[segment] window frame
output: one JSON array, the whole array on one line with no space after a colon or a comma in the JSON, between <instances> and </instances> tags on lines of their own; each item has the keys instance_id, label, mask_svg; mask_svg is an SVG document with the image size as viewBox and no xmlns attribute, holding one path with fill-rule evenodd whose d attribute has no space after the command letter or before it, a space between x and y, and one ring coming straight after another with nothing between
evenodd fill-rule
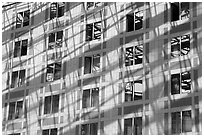
<instances>
[{"instance_id":1,"label":"window frame","mask_svg":"<svg viewBox=\"0 0 204 137\"><path fill-rule=\"evenodd\" d=\"M13 71L11 75L11 87L10 85L11 88L22 87L25 85L26 81L26 69L20 69L22 70ZM14 73L17 73L17 77L14 78L13 75L14 77ZM20 73L21 75L23 72L23 76L25 77L21 77Z\"/></svg>"},{"instance_id":2,"label":"window frame","mask_svg":"<svg viewBox=\"0 0 204 137\"><path fill-rule=\"evenodd\" d=\"M24 100L20 100L16 101L13 101L8 103L9 106L8 111L8 120L20 119L23 118L24 114ZM18 104L21 103L21 104L20 110L21 109L19 112L18 108ZM14 110L11 110L11 104L14 104Z\"/></svg>"},{"instance_id":3,"label":"window frame","mask_svg":"<svg viewBox=\"0 0 204 137\"><path fill-rule=\"evenodd\" d=\"M100 41L102 38L102 21L97 21L92 23L86 24L86 40L84 41L88 42L96 40ZM89 34L90 33L92 34Z\"/></svg>"},{"instance_id":4,"label":"window frame","mask_svg":"<svg viewBox=\"0 0 204 137\"><path fill-rule=\"evenodd\" d=\"M47 96L44 97L44 110L43 108L44 112L43 114L46 115L52 114L59 113L59 107L60 103L59 105L60 101L60 95L58 94L55 95ZM57 102L54 102L54 98L57 97L58 101L57 99ZM50 97L50 101L48 100L50 102L46 102L46 99L49 99ZM56 107L57 105L57 109L53 107Z\"/></svg>"},{"instance_id":5,"label":"window frame","mask_svg":"<svg viewBox=\"0 0 204 137\"><path fill-rule=\"evenodd\" d=\"M51 3L50 4L49 13L49 17L51 20L57 18L63 17L65 12L65 2L53 2ZM51 11L52 13L51 9L52 11L52 4L56 4L56 13L55 14L57 15L52 15ZM61 7L62 9L62 14L63 12L62 16L61 13L59 16L59 11ZM59 4L62 3L62 5Z\"/></svg>"},{"instance_id":6,"label":"window frame","mask_svg":"<svg viewBox=\"0 0 204 137\"><path fill-rule=\"evenodd\" d=\"M59 30L61 31L52 32L48 34L48 45L47 49L50 50L59 49L57 48L62 48L63 46L63 41L64 31L63 30ZM53 35L54 39L53 41L52 37Z\"/></svg>"},{"instance_id":7,"label":"window frame","mask_svg":"<svg viewBox=\"0 0 204 137\"><path fill-rule=\"evenodd\" d=\"M182 72L173 74L171 74L171 95L180 94L188 94L192 92L191 90L192 90L192 82L191 71L186 71ZM179 74L179 79L176 81L179 81L178 85L179 87L180 88L174 86L177 86L174 84L177 84L172 82L172 78L177 77L177 79ZM173 90L173 86L174 88L178 88L177 90L178 90L177 92ZM187 73L189 74L186 74L187 78L185 80L185 75L184 77L185 73ZM186 90L185 89L184 87L188 88L186 87L191 88ZM183 92L184 90L186 91L184 92ZM189 76L189 78L187 77Z\"/></svg>"},{"instance_id":8,"label":"window frame","mask_svg":"<svg viewBox=\"0 0 204 137\"><path fill-rule=\"evenodd\" d=\"M142 131L142 124L143 124L142 120L142 116L138 117L126 118L124 120L124 135L138 135L142 135L143 132ZM126 122L128 119L130 123L131 122L129 126L131 126L131 134L128 134L127 130L129 129L126 130ZM141 125L139 126L135 126L137 125L136 119L139 119L141 121ZM140 128L140 129L139 133L140 131L141 133L137 134L136 134L136 130L134 130L138 127Z\"/></svg>"},{"instance_id":9,"label":"window frame","mask_svg":"<svg viewBox=\"0 0 204 137\"><path fill-rule=\"evenodd\" d=\"M51 128L49 129L43 129L42 131L42 135L54 135L58 135L58 128ZM52 130L56 130L56 134L53 134L52 131ZM44 133L43 134L43 132L44 132ZM47 134L47 133L48 133L49 134Z\"/></svg>"},{"instance_id":10,"label":"window frame","mask_svg":"<svg viewBox=\"0 0 204 137\"><path fill-rule=\"evenodd\" d=\"M101 54L93 54L95 55L85 56L84 59L84 75L91 74L95 73L100 72L101 68ZM89 62L85 61L88 59L89 59Z\"/></svg>"},{"instance_id":11,"label":"window frame","mask_svg":"<svg viewBox=\"0 0 204 137\"><path fill-rule=\"evenodd\" d=\"M182 20L189 19L190 17L190 2L170 2L171 10L171 22ZM183 5L182 7L182 3L183 4L188 4L188 6L187 10L183 9L184 8L186 7ZM174 11L177 5L178 10L177 8L175 12L177 13L173 13L173 9ZM174 14L179 14L175 16L178 16L178 17L174 19L173 16L174 16L176 15ZM174 5L176 6L173 6Z\"/></svg>"},{"instance_id":12,"label":"window frame","mask_svg":"<svg viewBox=\"0 0 204 137\"><path fill-rule=\"evenodd\" d=\"M86 10L88 11L96 8L102 6L102 2L91 2L86 2ZM89 6L90 3L93 5L91 6ZM99 4L99 5L98 6L98 4Z\"/></svg>"},{"instance_id":13,"label":"window frame","mask_svg":"<svg viewBox=\"0 0 204 137\"><path fill-rule=\"evenodd\" d=\"M85 89L83 90L82 97L82 109L87 108L93 107L97 107L99 104L99 87L95 87L97 88ZM86 94L85 93L85 92L89 94L88 95ZM96 93L98 94L93 94ZM94 96L95 95L97 96Z\"/></svg>"},{"instance_id":14,"label":"window frame","mask_svg":"<svg viewBox=\"0 0 204 137\"><path fill-rule=\"evenodd\" d=\"M51 82L61 79L62 75L61 72L62 74L62 62L61 61L57 61L52 63L47 64L46 71L46 82ZM60 66L57 66L58 65ZM57 72L59 73L56 73Z\"/></svg>"},{"instance_id":15,"label":"window frame","mask_svg":"<svg viewBox=\"0 0 204 137\"><path fill-rule=\"evenodd\" d=\"M98 135L98 123L96 122L97 123L93 123L81 124L81 135ZM85 130L83 130L83 126L88 126L86 128L88 129L86 134L82 132ZM91 129L93 129L91 127L97 127L97 131L93 131L93 133Z\"/></svg>"},{"instance_id":16,"label":"window frame","mask_svg":"<svg viewBox=\"0 0 204 137\"><path fill-rule=\"evenodd\" d=\"M30 25L30 10L26 10L24 11L18 12L16 16L16 29L25 27ZM28 12L29 16L28 14L28 19L27 20L29 21L24 21L26 20L25 17L26 12ZM21 20L20 21L20 25L17 24L19 23L18 19ZM24 25L24 24L28 22L28 25ZM18 17L18 15L21 15L21 17ZM20 19L18 18L22 18L23 19ZM19 27L18 28L18 26L19 26Z\"/></svg>"},{"instance_id":17,"label":"window frame","mask_svg":"<svg viewBox=\"0 0 204 137\"><path fill-rule=\"evenodd\" d=\"M136 11L135 11L132 13L127 14L126 17L126 32L130 32L140 30L144 28L143 21L144 23L144 11L142 10L138 10ZM137 28L136 27L138 23L137 24L138 20L141 27Z\"/></svg>"},{"instance_id":18,"label":"window frame","mask_svg":"<svg viewBox=\"0 0 204 137\"><path fill-rule=\"evenodd\" d=\"M144 46L143 44L139 44L135 46L126 47L125 50L125 65L126 67L131 66L143 64L144 52ZM132 54L130 50L129 52L128 49L132 49ZM131 55L131 57L127 57L130 55ZM141 57L143 58L139 58L139 56ZM141 50L143 51L140 51Z\"/></svg>"},{"instance_id":19,"label":"window frame","mask_svg":"<svg viewBox=\"0 0 204 137\"><path fill-rule=\"evenodd\" d=\"M28 47L29 43L28 39L22 39L24 40L16 41L15 40L14 47L13 52L14 50L13 54L14 59L15 58L25 56L27 56L28 52ZM27 46L26 47L26 54L23 52L24 53L22 56L22 50L24 50L25 50L25 49L23 49L23 46ZM24 41L25 42L27 43L24 45ZM16 44L19 43L19 46ZM15 51L18 50L20 51ZM20 48L17 48L18 47Z\"/></svg>"}]
</instances>

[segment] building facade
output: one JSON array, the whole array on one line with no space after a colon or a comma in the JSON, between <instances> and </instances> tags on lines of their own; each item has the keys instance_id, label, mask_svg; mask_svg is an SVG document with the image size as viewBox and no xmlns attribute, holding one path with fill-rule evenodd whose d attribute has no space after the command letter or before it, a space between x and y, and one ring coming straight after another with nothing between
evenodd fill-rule
<instances>
[{"instance_id":1,"label":"building facade","mask_svg":"<svg viewBox=\"0 0 204 137\"><path fill-rule=\"evenodd\" d=\"M96 2L59 2L47 3L43 2L33 3L7 3L2 6L2 109L2 134L36 135L91 134L104 135L108 134L117 135L129 135L140 134L144 135L163 134L202 134L201 124L202 118L202 64L202 54L201 50L202 38L202 2L131 2L127 3L117 2L108 3Z\"/></svg>"}]
</instances>

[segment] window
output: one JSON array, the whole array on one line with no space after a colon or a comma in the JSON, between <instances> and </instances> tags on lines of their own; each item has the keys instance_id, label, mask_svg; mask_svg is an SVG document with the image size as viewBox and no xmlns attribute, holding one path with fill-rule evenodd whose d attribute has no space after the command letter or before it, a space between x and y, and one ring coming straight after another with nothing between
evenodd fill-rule
<instances>
[{"instance_id":1,"label":"window","mask_svg":"<svg viewBox=\"0 0 204 137\"><path fill-rule=\"evenodd\" d=\"M87 10L93 9L102 5L102 3L100 2L87 2Z\"/></svg>"},{"instance_id":2,"label":"window","mask_svg":"<svg viewBox=\"0 0 204 137\"><path fill-rule=\"evenodd\" d=\"M142 100L143 90L142 80L137 80L139 81L128 82L126 83L125 88L125 101L130 102L128 101Z\"/></svg>"},{"instance_id":3,"label":"window","mask_svg":"<svg viewBox=\"0 0 204 137\"><path fill-rule=\"evenodd\" d=\"M50 114L57 113L59 110L59 95L51 95L53 96L49 96L45 97L44 110L44 114Z\"/></svg>"},{"instance_id":4,"label":"window","mask_svg":"<svg viewBox=\"0 0 204 137\"><path fill-rule=\"evenodd\" d=\"M50 10L50 19L54 19L56 17L60 17L64 16L64 8L65 2L60 2L56 3L51 3Z\"/></svg>"},{"instance_id":5,"label":"window","mask_svg":"<svg viewBox=\"0 0 204 137\"><path fill-rule=\"evenodd\" d=\"M172 125L171 124L172 128L172 134L178 134L187 132L191 132L192 130L192 123L191 114L191 110L187 110L189 111L175 112L171 113Z\"/></svg>"},{"instance_id":6,"label":"window","mask_svg":"<svg viewBox=\"0 0 204 137\"><path fill-rule=\"evenodd\" d=\"M27 71L23 70L18 70L20 71L16 71L12 72L12 73L11 88L18 87L20 87L24 85L25 81L25 72Z\"/></svg>"},{"instance_id":7,"label":"window","mask_svg":"<svg viewBox=\"0 0 204 137\"><path fill-rule=\"evenodd\" d=\"M51 33L49 35L48 50L56 48L61 48L62 46L63 32L64 31L57 31L59 32Z\"/></svg>"},{"instance_id":8,"label":"window","mask_svg":"<svg viewBox=\"0 0 204 137\"><path fill-rule=\"evenodd\" d=\"M189 35L179 36L175 37L171 39L171 57L173 58L175 57L187 55L190 51L190 35L188 34Z\"/></svg>"},{"instance_id":9,"label":"window","mask_svg":"<svg viewBox=\"0 0 204 137\"><path fill-rule=\"evenodd\" d=\"M29 26L30 16L30 10L28 10L26 11L17 13L16 20L16 28L21 28L22 27Z\"/></svg>"},{"instance_id":10,"label":"window","mask_svg":"<svg viewBox=\"0 0 204 137\"><path fill-rule=\"evenodd\" d=\"M23 101L17 101L15 102L11 102L9 103L9 107L8 120L17 119L22 117L23 115Z\"/></svg>"},{"instance_id":11,"label":"window","mask_svg":"<svg viewBox=\"0 0 204 137\"><path fill-rule=\"evenodd\" d=\"M23 56L27 55L28 39L26 39L24 40L15 42L14 49L14 58L17 57Z\"/></svg>"},{"instance_id":12,"label":"window","mask_svg":"<svg viewBox=\"0 0 204 137\"><path fill-rule=\"evenodd\" d=\"M92 123L90 124L85 124L81 125L81 135L97 135L98 129L98 123Z\"/></svg>"},{"instance_id":13,"label":"window","mask_svg":"<svg viewBox=\"0 0 204 137\"><path fill-rule=\"evenodd\" d=\"M143 12L141 11L136 11L138 12L131 13L126 15L127 21L127 32L135 31L143 28Z\"/></svg>"},{"instance_id":14,"label":"window","mask_svg":"<svg viewBox=\"0 0 204 137\"><path fill-rule=\"evenodd\" d=\"M130 47L126 48L125 59L125 66L129 66L133 65L142 64L143 56L143 45L141 44L142 45L138 45L134 47Z\"/></svg>"},{"instance_id":15,"label":"window","mask_svg":"<svg viewBox=\"0 0 204 137\"><path fill-rule=\"evenodd\" d=\"M100 54L98 54L91 56L87 56L85 57L84 70L84 74L88 74L92 73L97 72L100 70Z\"/></svg>"},{"instance_id":16,"label":"window","mask_svg":"<svg viewBox=\"0 0 204 137\"><path fill-rule=\"evenodd\" d=\"M191 73L187 71L188 72L185 72L174 74L171 75L171 92L172 96L174 94L186 93L190 93L191 91Z\"/></svg>"},{"instance_id":17,"label":"window","mask_svg":"<svg viewBox=\"0 0 204 137\"><path fill-rule=\"evenodd\" d=\"M93 89L89 89L83 90L82 104L82 108L93 107L97 107L99 103L99 88L91 88Z\"/></svg>"},{"instance_id":18,"label":"window","mask_svg":"<svg viewBox=\"0 0 204 137\"><path fill-rule=\"evenodd\" d=\"M136 117L134 118L129 118L124 120L124 134L127 135L142 135L142 117Z\"/></svg>"},{"instance_id":19,"label":"window","mask_svg":"<svg viewBox=\"0 0 204 137\"><path fill-rule=\"evenodd\" d=\"M179 2L181 3L177 2L173 2L175 3L171 3L171 21L173 21L182 20L190 17L189 2Z\"/></svg>"},{"instance_id":20,"label":"window","mask_svg":"<svg viewBox=\"0 0 204 137\"><path fill-rule=\"evenodd\" d=\"M51 81L57 80L61 78L61 65L62 67L61 62L55 62L57 63L48 64L47 66L47 70L46 81L50 82Z\"/></svg>"},{"instance_id":21,"label":"window","mask_svg":"<svg viewBox=\"0 0 204 137\"><path fill-rule=\"evenodd\" d=\"M86 25L86 41L99 40L101 39L101 21L97 22L89 24Z\"/></svg>"},{"instance_id":22,"label":"window","mask_svg":"<svg viewBox=\"0 0 204 137\"><path fill-rule=\"evenodd\" d=\"M42 135L57 135L58 130L56 129L58 128L54 128L50 129L46 129L42 131Z\"/></svg>"}]
</instances>

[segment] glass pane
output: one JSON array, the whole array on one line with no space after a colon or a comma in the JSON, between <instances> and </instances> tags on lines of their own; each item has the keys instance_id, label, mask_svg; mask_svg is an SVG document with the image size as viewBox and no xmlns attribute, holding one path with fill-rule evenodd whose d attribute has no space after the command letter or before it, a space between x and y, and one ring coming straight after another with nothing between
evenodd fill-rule
<instances>
[{"instance_id":1,"label":"glass pane","mask_svg":"<svg viewBox=\"0 0 204 137\"><path fill-rule=\"evenodd\" d=\"M57 13L57 3L51 3L50 10L50 19L52 19L56 17Z\"/></svg>"},{"instance_id":2,"label":"glass pane","mask_svg":"<svg viewBox=\"0 0 204 137\"><path fill-rule=\"evenodd\" d=\"M133 83L131 82L127 82L125 88L125 101L133 101Z\"/></svg>"},{"instance_id":3,"label":"glass pane","mask_svg":"<svg viewBox=\"0 0 204 137\"><path fill-rule=\"evenodd\" d=\"M143 90L142 80L137 80L139 81L135 81L134 84L134 100L141 100L142 98L143 92L142 94Z\"/></svg>"},{"instance_id":4,"label":"glass pane","mask_svg":"<svg viewBox=\"0 0 204 137\"><path fill-rule=\"evenodd\" d=\"M42 135L49 135L49 129L44 130L42 131Z\"/></svg>"},{"instance_id":5,"label":"glass pane","mask_svg":"<svg viewBox=\"0 0 204 137\"><path fill-rule=\"evenodd\" d=\"M192 122L191 115L191 111L183 111L182 114L182 132L191 132L192 130Z\"/></svg>"},{"instance_id":6,"label":"glass pane","mask_svg":"<svg viewBox=\"0 0 204 137\"><path fill-rule=\"evenodd\" d=\"M171 44L171 55L172 59L174 57L176 57L180 55L180 37L174 37L173 39L172 37Z\"/></svg>"},{"instance_id":7,"label":"glass pane","mask_svg":"<svg viewBox=\"0 0 204 137\"><path fill-rule=\"evenodd\" d=\"M89 133L89 125L88 124L84 124L82 125L81 126L81 135L88 135Z\"/></svg>"},{"instance_id":8,"label":"glass pane","mask_svg":"<svg viewBox=\"0 0 204 137\"><path fill-rule=\"evenodd\" d=\"M27 55L27 51L28 41L26 38L26 40L22 40L21 54L21 56Z\"/></svg>"},{"instance_id":9,"label":"glass pane","mask_svg":"<svg viewBox=\"0 0 204 137\"><path fill-rule=\"evenodd\" d=\"M181 83L182 93L190 93L191 91L191 73L189 72L183 72L181 75Z\"/></svg>"},{"instance_id":10,"label":"glass pane","mask_svg":"<svg viewBox=\"0 0 204 137\"><path fill-rule=\"evenodd\" d=\"M55 129L51 129L50 134L51 135L57 135L57 128L53 128Z\"/></svg>"},{"instance_id":11,"label":"glass pane","mask_svg":"<svg viewBox=\"0 0 204 137\"><path fill-rule=\"evenodd\" d=\"M99 102L99 88L94 88L93 90L92 88L91 101L91 106L94 107L98 106Z\"/></svg>"},{"instance_id":12,"label":"glass pane","mask_svg":"<svg viewBox=\"0 0 204 137\"><path fill-rule=\"evenodd\" d=\"M180 94L180 74L172 74L171 77L171 94Z\"/></svg>"},{"instance_id":13,"label":"glass pane","mask_svg":"<svg viewBox=\"0 0 204 137\"><path fill-rule=\"evenodd\" d=\"M21 13L17 13L16 20L16 28L20 28L22 26L23 20L23 12L19 12Z\"/></svg>"},{"instance_id":14,"label":"glass pane","mask_svg":"<svg viewBox=\"0 0 204 137\"><path fill-rule=\"evenodd\" d=\"M50 114L51 110L51 96L47 96L49 97L45 97L44 108L44 114Z\"/></svg>"},{"instance_id":15,"label":"glass pane","mask_svg":"<svg viewBox=\"0 0 204 137\"><path fill-rule=\"evenodd\" d=\"M25 70L20 70L19 76L18 85L19 87L23 85L25 82Z\"/></svg>"},{"instance_id":16,"label":"glass pane","mask_svg":"<svg viewBox=\"0 0 204 137\"><path fill-rule=\"evenodd\" d=\"M133 47L128 47L130 48L126 48L125 59L125 66L128 66L133 65L134 60L133 55Z\"/></svg>"},{"instance_id":17,"label":"glass pane","mask_svg":"<svg viewBox=\"0 0 204 137\"><path fill-rule=\"evenodd\" d=\"M134 13L133 13L126 15L127 21L127 32L134 31Z\"/></svg>"},{"instance_id":18,"label":"glass pane","mask_svg":"<svg viewBox=\"0 0 204 137\"><path fill-rule=\"evenodd\" d=\"M100 54L96 54L98 55L94 55L93 58L93 72L98 72L100 68Z\"/></svg>"},{"instance_id":19,"label":"glass pane","mask_svg":"<svg viewBox=\"0 0 204 137\"><path fill-rule=\"evenodd\" d=\"M132 135L132 118L128 118L130 119L125 119L124 122L124 134L127 135Z\"/></svg>"},{"instance_id":20,"label":"glass pane","mask_svg":"<svg viewBox=\"0 0 204 137\"><path fill-rule=\"evenodd\" d=\"M59 110L59 95L55 95L53 96L52 109L52 113L57 113Z\"/></svg>"},{"instance_id":21,"label":"glass pane","mask_svg":"<svg viewBox=\"0 0 204 137\"><path fill-rule=\"evenodd\" d=\"M175 21L179 20L179 13L180 15L179 10L179 2L173 2L175 3L171 3L171 21Z\"/></svg>"},{"instance_id":22,"label":"glass pane","mask_svg":"<svg viewBox=\"0 0 204 137\"><path fill-rule=\"evenodd\" d=\"M181 36L181 52L182 54L180 55L187 55L190 51L190 35L184 35L186 36Z\"/></svg>"},{"instance_id":23,"label":"glass pane","mask_svg":"<svg viewBox=\"0 0 204 137\"><path fill-rule=\"evenodd\" d=\"M143 54L143 45L139 45L135 46L135 50L134 48L135 52L135 59L134 57L135 61L135 64L142 64Z\"/></svg>"},{"instance_id":24,"label":"glass pane","mask_svg":"<svg viewBox=\"0 0 204 137\"><path fill-rule=\"evenodd\" d=\"M88 74L91 73L91 67L92 61L92 57L85 57L84 70L84 74Z\"/></svg>"},{"instance_id":25,"label":"glass pane","mask_svg":"<svg viewBox=\"0 0 204 137\"><path fill-rule=\"evenodd\" d=\"M57 62L56 64L55 62L55 69L54 76L54 80L60 79L61 77L61 62Z\"/></svg>"},{"instance_id":26,"label":"glass pane","mask_svg":"<svg viewBox=\"0 0 204 137\"><path fill-rule=\"evenodd\" d=\"M180 112L173 112L172 114L171 112L172 123L171 127L172 125L171 129L172 127L172 134L180 134L181 132L181 116Z\"/></svg>"},{"instance_id":27,"label":"glass pane","mask_svg":"<svg viewBox=\"0 0 204 137\"><path fill-rule=\"evenodd\" d=\"M53 81L54 79L54 64L49 64L47 67L47 73L46 80L49 81Z\"/></svg>"},{"instance_id":28,"label":"glass pane","mask_svg":"<svg viewBox=\"0 0 204 137\"><path fill-rule=\"evenodd\" d=\"M56 43L56 47L59 47L57 48L62 47L62 43L63 35L63 31L59 31L58 33L57 31L57 36L56 40L57 38Z\"/></svg>"},{"instance_id":29,"label":"glass pane","mask_svg":"<svg viewBox=\"0 0 204 137\"><path fill-rule=\"evenodd\" d=\"M18 83L18 71L14 71L16 72L12 72L12 79L11 84L11 88L17 87Z\"/></svg>"},{"instance_id":30,"label":"glass pane","mask_svg":"<svg viewBox=\"0 0 204 137\"><path fill-rule=\"evenodd\" d=\"M82 108L85 108L90 107L90 89L86 89L88 90L83 90L82 104Z\"/></svg>"},{"instance_id":31,"label":"glass pane","mask_svg":"<svg viewBox=\"0 0 204 137\"><path fill-rule=\"evenodd\" d=\"M101 22L95 22L94 25L94 39L100 39L101 37Z\"/></svg>"},{"instance_id":32,"label":"glass pane","mask_svg":"<svg viewBox=\"0 0 204 137\"><path fill-rule=\"evenodd\" d=\"M90 124L90 135L97 135L98 125L97 123L94 123Z\"/></svg>"},{"instance_id":33,"label":"glass pane","mask_svg":"<svg viewBox=\"0 0 204 137\"><path fill-rule=\"evenodd\" d=\"M143 12L141 11L137 12L135 14L135 20L134 25L135 23L135 30L139 30L139 29L143 28Z\"/></svg>"},{"instance_id":34,"label":"glass pane","mask_svg":"<svg viewBox=\"0 0 204 137\"><path fill-rule=\"evenodd\" d=\"M21 46L20 48L21 41L17 41L16 43L15 41L14 53L14 57L19 57L21 53L20 54L21 49L20 51Z\"/></svg>"},{"instance_id":35,"label":"glass pane","mask_svg":"<svg viewBox=\"0 0 204 137\"><path fill-rule=\"evenodd\" d=\"M94 2L87 2L87 10L94 6Z\"/></svg>"},{"instance_id":36,"label":"glass pane","mask_svg":"<svg viewBox=\"0 0 204 137\"><path fill-rule=\"evenodd\" d=\"M16 102L13 102L9 103L9 109L8 120L14 119L15 117L15 106Z\"/></svg>"},{"instance_id":37,"label":"glass pane","mask_svg":"<svg viewBox=\"0 0 204 137\"><path fill-rule=\"evenodd\" d=\"M30 25L29 24L30 16L30 10L28 10L24 12L23 23L23 27L26 26Z\"/></svg>"},{"instance_id":38,"label":"glass pane","mask_svg":"<svg viewBox=\"0 0 204 137\"><path fill-rule=\"evenodd\" d=\"M58 2L58 7L59 5L58 10L58 17L60 17L64 15L64 3L66 2Z\"/></svg>"},{"instance_id":39,"label":"glass pane","mask_svg":"<svg viewBox=\"0 0 204 137\"><path fill-rule=\"evenodd\" d=\"M135 118L134 119L134 135L142 135L142 117L137 117Z\"/></svg>"},{"instance_id":40,"label":"glass pane","mask_svg":"<svg viewBox=\"0 0 204 137\"><path fill-rule=\"evenodd\" d=\"M189 3L190 2L181 2L181 12L180 10L181 19L189 18L190 16Z\"/></svg>"},{"instance_id":41,"label":"glass pane","mask_svg":"<svg viewBox=\"0 0 204 137\"><path fill-rule=\"evenodd\" d=\"M86 41L91 41L93 38L93 24L87 24L86 27Z\"/></svg>"},{"instance_id":42,"label":"glass pane","mask_svg":"<svg viewBox=\"0 0 204 137\"><path fill-rule=\"evenodd\" d=\"M17 104L16 112L15 116L16 120L17 118L21 118L23 114L23 101L18 101Z\"/></svg>"}]
</instances>

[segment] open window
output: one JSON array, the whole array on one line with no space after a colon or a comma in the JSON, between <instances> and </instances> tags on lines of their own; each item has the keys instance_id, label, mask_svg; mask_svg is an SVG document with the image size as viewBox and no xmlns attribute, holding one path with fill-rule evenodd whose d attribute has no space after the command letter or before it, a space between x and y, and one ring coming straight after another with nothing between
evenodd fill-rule
<instances>
[{"instance_id":1,"label":"open window","mask_svg":"<svg viewBox=\"0 0 204 137\"><path fill-rule=\"evenodd\" d=\"M12 72L11 87L11 88L20 87L24 85L25 83L25 72L27 71L23 70L18 70L20 71L16 71Z\"/></svg>"},{"instance_id":2,"label":"open window","mask_svg":"<svg viewBox=\"0 0 204 137\"><path fill-rule=\"evenodd\" d=\"M57 128L53 128L51 129L46 129L42 130L42 135L57 135L58 131Z\"/></svg>"},{"instance_id":3,"label":"open window","mask_svg":"<svg viewBox=\"0 0 204 137\"><path fill-rule=\"evenodd\" d=\"M171 56L172 58L182 56L189 54L190 50L190 35L188 35L190 34L186 35L174 37L171 39Z\"/></svg>"},{"instance_id":4,"label":"open window","mask_svg":"<svg viewBox=\"0 0 204 137\"><path fill-rule=\"evenodd\" d=\"M64 16L64 12L65 2L56 2L58 3L54 2L56 3L51 3L50 8L50 19L53 19L57 17L60 17Z\"/></svg>"},{"instance_id":5,"label":"open window","mask_svg":"<svg viewBox=\"0 0 204 137\"><path fill-rule=\"evenodd\" d=\"M81 135L97 135L98 129L98 123L91 123L89 124L85 124L81 125Z\"/></svg>"},{"instance_id":6,"label":"open window","mask_svg":"<svg viewBox=\"0 0 204 137\"><path fill-rule=\"evenodd\" d=\"M133 65L142 64L143 56L143 45L141 44L142 45L133 46L135 47L130 47L126 48L125 57L125 66L129 66Z\"/></svg>"},{"instance_id":7,"label":"open window","mask_svg":"<svg viewBox=\"0 0 204 137\"><path fill-rule=\"evenodd\" d=\"M133 118L129 118L124 120L124 135L142 135L142 117L137 117Z\"/></svg>"},{"instance_id":8,"label":"open window","mask_svg":"<svg viewBox=\"0 0 204 137\"><path fill-rule=\"evenodd\" d=\"M86 5L88 11L89 10L90 10L103 5L102 4L101 2L88 2L86 3L87 7Z\"/></svg>"},{"instance_id":9,"label":"open window","mask_svg":"<svg viewBox=\"0 0 204 137\"><path fill-rule=\"evenodd\" d=\"M50 33L49 36L48 46L48 50L57 48L61 48L62 47L63 35L63 31L57 31L59 32Z\"/></svg>"},{"instance_id":10,"label":"open window","mask_svg":"<svg viewBox=\"0 0 204 137\"><path fill-rule=\"evenodd\" d=\"M22 117L23 115L23 101L17 101L15 102L11 102L9 103L9 107L8 120L17 119Z\"/></svg>"},{"instance_id":11,"label":"open window","mask_svg":"<svg viewBox=\"0 0 204 137\"><path fill-rule=\"evenodd\" d=\"M59 110L59 95L51 95L53 96L49 96L45 97L44 110L44 114L50 114L57 113Z\"/></svg>"},{"instance_id":12,"label":"open window","mask_svg":"<svg viewBox=\"0 0 204 137\"><path fill-rule=\"evenodd\" d=\"M191 132L192 130L192 121L191 114L191 110L187 110L189 111L175 112L171 113L172 124L171 125L172 134L178 134L182 133Z\"/></svg>"},{"instance_id":13,"label":"open window","mask_svg":"<svg viewBox=\"0 0 204 137\"><path fill-rule=\"evenodd\" d=\"M173 2L175 3L171 3L171 21L173 21L182 20L190 17L190 15L189 2Z\"/></svg>"},{"instance_id":14,"label":"open window","mask_svg":"<svg viewBox=\"0 0 204 137\"><path fill-rule=\"evenodd\" d=\"M57 80L61 78L61 66L62 68L61 62L55 62L57 63L48 64L47 66L47 70L46 81L50 82L51 81Z\"/></svg>"},{"instance_id":15,"label":"open window","mask_svg":"<svg viewBox=\"0 0 204 137\"><path fill-rule=\"evenodd\" d=\"M22 27L29 26L30 18L30 10L25 10L27 11L17 13L16 20L16 28L21 28Z\"/></svg>"},{"instance_id":16,"label":"open window","mask_svg":"<svg viewBox=\"0 0 204 137\"><path fill-rule=\"evenodd\" d=\"M100 70L100 54L98 54L91 56L87 56L85 57L84 68L84 74L88 74L92 73L97 72Z\"/></svg>"},{"instance_id":17,"label":"open window","mask_svg":"<svg viewBox=\"0 0 204 137\"><path fill-rule=\"evenodd\" d=\"M101 21L97 22L89 24L86 25L86 41L99 40L101 39Z\"/></svg>"},{"instance_id":18,"label":"open window","mask_svg":"<svg viewBox=\"0 0 204 137\"><path fill-rule=\"evenodd\" d=\"M188 70L187 72L185 72L174 74L171 75L171 92L172 96L174 94L186 93L190 93L191 91L191 74Z\"/></svg>"},{"instance_id":19,"label":"open window","mask_svg":"<svg viewBox=\"0 0 204 137\"><path fill-rule=\"evenodd\" d=\"M28 39L26 39L24 40L15 42L14 49L14 58L17 57L23 56L27 55Z\"/></svg>"},{"instance_id":20,"label":"open window","mask_svg":"<svg viewBox=\"0 0 204 137\"><path fill-rule=\"evenodd\" d=\"M127 21L127 32L129 32L139 30L143 28L143 12L141 11L136 11L138 12L131 13L126 15Z\"/></svg>"},{"instance_id":21,"label":"open window","mask_svg":"<svg viewBox=\"0 0 204 137\"><path fill-rule=\"evenodd\" d=\"M125 83L125 100L126 102L138 100L142 100L143 93L143 89L142 80L136 80L138 81L129 82Z\"/></svg>"},{"instance_id":22,"label":"open window","mask_svg":"<svg viewBox=\"0 0 204 137\"><path fill-rule=\"evenodd\" d=\"M93 89L89 89L83 90L82 101L82 108L93 107L97 107L99 104L99 88L91 88Z\"/></svg>"}]
</instances>

